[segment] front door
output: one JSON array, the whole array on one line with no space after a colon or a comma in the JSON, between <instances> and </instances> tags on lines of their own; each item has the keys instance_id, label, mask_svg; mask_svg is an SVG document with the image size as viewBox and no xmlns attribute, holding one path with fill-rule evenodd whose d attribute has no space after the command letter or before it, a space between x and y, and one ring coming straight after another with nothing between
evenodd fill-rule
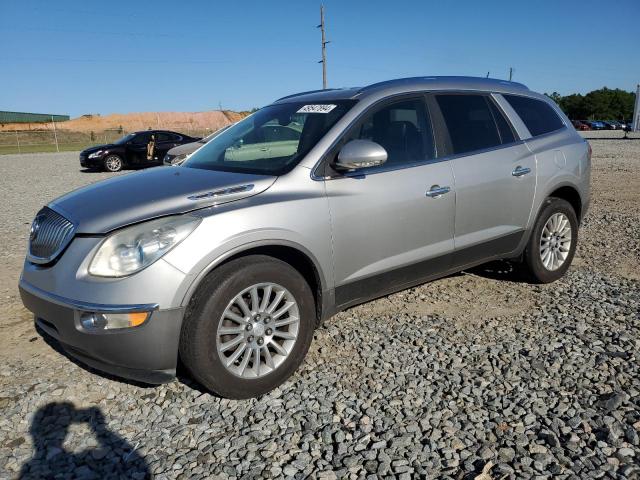
<instances>
[{"instance_id":1,"label":"front door","mask_svg":"<svg viewBox=\"0 0 640 480\"><path fill-rule=\"evenodd\" d=\"M148 132L143 132L136 135L133 139L129 141L126 147L127 157L128 162L135 165L144 165L147 161L147 148L148 144L151 139L151 134Z\"/></svg>"},{"instance_id":2,"label":"front door","mask_svg":"<svg viewBox=\"0 0 640 480\"><path fill-rule=\"evenodd\" d=\"M325 182L332 223L336 304L343 307L416 284L449 269L453 247L455 196L454 181L450 164L436 159L430 120L423 97L398 100L376 107L345 135L342 144L353 139L368 139L381 145L387 150L388 160L384 165L332 177Z\"/></svg>"}]
</instances>

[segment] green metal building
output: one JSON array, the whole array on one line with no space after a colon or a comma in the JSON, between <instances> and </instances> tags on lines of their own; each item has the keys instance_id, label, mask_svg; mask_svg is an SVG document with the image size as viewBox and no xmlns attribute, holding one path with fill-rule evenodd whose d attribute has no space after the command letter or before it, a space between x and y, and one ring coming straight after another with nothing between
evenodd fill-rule
<instances>
[{"instance_id":1,"label":"green metal building","mask_svg":"<svg viewBox=\"0 0 640 480\"><path fill-rule=\"evenodd\" d=\"M20 112L0 111L0 124L11 123L32 123L61 122L71 119L69 115L56 115L52 114L30 113Z\"/></svg>"}]
</instances>

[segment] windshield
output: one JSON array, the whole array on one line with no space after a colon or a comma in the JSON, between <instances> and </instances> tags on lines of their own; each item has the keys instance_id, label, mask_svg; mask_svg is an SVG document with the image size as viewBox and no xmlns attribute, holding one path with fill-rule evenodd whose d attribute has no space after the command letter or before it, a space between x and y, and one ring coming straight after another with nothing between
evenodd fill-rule
<instances>
[{"instance_id":1,"label":"windshield","mask_svg":"<svg viewBox=\"0 0 640 480\"><path fill-rule=\"evenodd\" d=\"M209 141L217 136L221 133L229 128L235 124L230 124L228 125L223 127L219 129L205 137L198 140L198 143L202 143L205 144L209 142Z\"/></svg>"},{"instance_id":2,"label":"windshield","mask_svg":"<svg viewBox=\"0 0 640 480\"><path fill-rule=\"evenodd\" d=\"M113 143L117 145L121 145L126 143L132 139L136 135L135 133L131 133L119 139L114 142Z\"/></svg>"},{"instance_id":3,"label":"windshield","mask_svg":"<svg viewBox=\"0 0 640 480\"><path fill-rule=\"evenodd\" d=\"M295 166L316 144L337 121L354 105L356 101L345 101L341 100L312 104L299 102L270 105L258 111L222 132L197 151L184 163L183 167L246 173L273 175L282 175Z\"/></svg>"}]
</instances>

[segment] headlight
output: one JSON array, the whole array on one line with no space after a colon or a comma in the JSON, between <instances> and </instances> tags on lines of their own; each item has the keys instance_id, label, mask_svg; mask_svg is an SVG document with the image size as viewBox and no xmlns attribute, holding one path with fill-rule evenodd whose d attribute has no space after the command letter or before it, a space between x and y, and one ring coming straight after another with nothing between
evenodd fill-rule
<instances>
[{"instance_id":1,"label":"headlight","mask_svg":"<svg viewBox=\"0 0 640 480\"><path fill-rule=\"evenodd\" d=\"M159 259L188 236L199 224L200 219L189 215L162 218L126 228L107 237L100 245L89 266L89 273L94 276L109 277L119 277L128 275L138 272Z\"/></svg>"},{"instance_id":2,"label":"headlight","mask_svg":"<svg viewBox=\"0 0 640 480\"><path fill-rule=\"evenodd\" d=\"M95 158L100 157L103 153L102 149L97 151L92 153L88 155L88 158Z\"/></svg>"},{"instance_id":3,"label":"headlight","mask_svg":"<svg viewBox=\"0 0 640 480\"><path fill-rule=\"evenodd\" d=\"M185 161L188 156L187 154L180 154L171 159L171 163L176 166L181 164Z\"/></svg>"}]
</instances>

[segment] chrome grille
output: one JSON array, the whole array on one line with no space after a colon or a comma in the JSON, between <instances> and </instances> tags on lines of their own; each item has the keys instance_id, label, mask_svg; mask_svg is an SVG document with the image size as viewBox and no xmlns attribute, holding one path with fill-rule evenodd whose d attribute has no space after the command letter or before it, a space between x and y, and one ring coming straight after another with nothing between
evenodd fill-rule
<instances>
[{"instance_id":1,"label":"chrome grille","mask_svg":"<svg viewBox=\"0 0 640 480\"><path fill-rule=\"evenodd\" d=\"M32 224L29 241L28 258L31 262L42 264L48 263L54 260L66 247L73 237L75 230L75 225L64 217L48 207L44 207L36 216Z\"/></svg>"}]
</instances>

